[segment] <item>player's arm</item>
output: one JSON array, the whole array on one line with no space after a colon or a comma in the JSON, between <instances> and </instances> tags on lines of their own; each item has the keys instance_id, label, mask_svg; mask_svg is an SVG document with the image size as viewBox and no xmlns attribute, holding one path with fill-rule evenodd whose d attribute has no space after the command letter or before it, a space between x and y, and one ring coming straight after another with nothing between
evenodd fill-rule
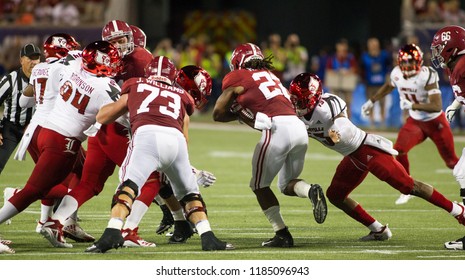
<instances>
[{"instance_id":1,"label":"player's arm","mask_svg":"<svg viewBox=\"0 0 465 280\"><path fill-rule=\"evenodd\" d=\"M245 90L241 85L236 87L230 87L224 90L223 92L217 100L213 112L213 120L220 122L228 122L232 121L237 120L238 116L229 110L234 101L236 97L236 95L240 94Z\"/></svg>"},{"instance_id":2,"label":"player's arm","mask_svg":"<svg viewBox=\"0 0 465 280\"><path fill-rule=\"evenodd\" d=\"M442 109L442 103L441 92L439 88L438 82L437 81L432 83L425 86L425 90L427 91L428 95L428 101L430 102L423 104L412 104L412 109L415 110L419 110L427 112L440 112ZM437 73L436 76L437 78Z\"/></svg>"},{"instance_id":3,"label":"player's arm","mask_svg":"<svg viewBox=\"0 0 465 280\"><path fill-rule=\"evenodd\" d=\"M20 107L25 108L33 107L35 105L34 90L33 86L30 84L29 84L22 93L20 97L19 102Z\"/></svg>"},{"instance_id":4,"label":"player's arm","mask_svg":"<svg viewBox=\"0 0 465 280\"><path fill-rule=\"evenodd\" d=\"M189 139L189 137L188 132L190 120L190 118L188 114L185 114L184 120L183 123L183 133L185 137L186 141L187 143Z\"/></svg>"},{"instance_id":5,"label":"player's arm","mask_svg":"<svg viewBox=\"0 0 465 280\"><path fill-rule=\"evenodd\" d=\"M124 94L115 102L109 103L101 107L98 113L97 112L96 121L99 123L104 124L108 124L115 121L117 118L128 112L127 103L128 98L128 94Z\"/></svg>"},{"instance_id":6,"label":"player's arm","mask_svg":"<svg viewBox=\"0 0 465 280\"><path fill-rule=\"evenodd\" d=\"M361 110L362 114L366 115L367 116L370 114L375 102L381 99L394 90L394 86L392 86L390 79L389 77L386 81L377 92L362 105Z\"/></svg>"}]
</instances>

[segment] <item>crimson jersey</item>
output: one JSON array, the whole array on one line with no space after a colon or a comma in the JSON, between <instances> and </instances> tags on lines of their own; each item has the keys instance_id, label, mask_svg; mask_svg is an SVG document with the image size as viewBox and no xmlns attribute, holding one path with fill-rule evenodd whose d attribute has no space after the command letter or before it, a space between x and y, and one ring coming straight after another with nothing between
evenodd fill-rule
<instances>
[{"instance_id":1,"label":"crimson jersey","mask_svg":"<svg viewBox=\"0 0 465 280\"><path fill-rule=\"evenodd\" d=\"M133 133L141 126L146 125L157 125L169 127L174 127L183 133L183 123L185 114L191 115L194 111L194 101L187 92L183 89L163 83L143 78L132 78L124 83L122 89L122 94L128 94L128 108L130 117L131 129Z\"/></svg>"},{"instance_id":2,"label":"crimson jersey","mask_svg":"<svg viewBox=\"0 0 465 280\"><path fill-rule=\"evenodd\" d=\"M450 85L451 85L457 100L458 101L460 101L464 106L465 104L465 56L461 56L458 61L453 70L451 74L449 68L447 68L447 74L449 75Z\"/></svg>"},{"instance_id":3,"label":"crimson jersey","mask_svg":"<svg viewBox=\"0 0 465 280\"><path fill-rule=\"evenodd\" d=\"M268 70L252 70L240 69L231 72L226 75L223 80L223 90L227 88L240 86L244 87L244 92L237 97L236 100L242 107L250 110L255 116L258 111L265 114L269 117L284 115L296 115L287 90L276 76Z\"/></svg>"},{"instance_id":4,"label":"crimson jersey","mask_svg":"<svg viewBox=\"0 0 465 280\"><path fill-rule=\"evenodd\" d=\"M138 77L144 77L145 73L144 72L145 67L153 58L152 54L145 49L140 47L136 46L133 51L133 52L125 56L122 60L123 65L123 69L121 73L115 77L115 80L118 81L122 80L125 81L131 78Z\"/></svg>"}]
</instances>

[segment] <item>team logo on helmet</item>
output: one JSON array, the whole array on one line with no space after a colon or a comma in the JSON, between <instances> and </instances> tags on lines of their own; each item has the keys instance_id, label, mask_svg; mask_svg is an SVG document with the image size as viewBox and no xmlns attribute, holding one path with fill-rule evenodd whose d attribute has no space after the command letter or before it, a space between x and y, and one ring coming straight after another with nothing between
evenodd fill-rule
<instances>
[{"instance_id":1,"label":"team logo on helmet","mask_svg":"<svg viewBox=\"0 0 465 280\"><path fill-rule=\"evenodd\" d=\"M106 66L110 66L110 56L109 58L108 54L102 52L98 50L96 51L95 62Z\"/></svg>"}]
</instances>

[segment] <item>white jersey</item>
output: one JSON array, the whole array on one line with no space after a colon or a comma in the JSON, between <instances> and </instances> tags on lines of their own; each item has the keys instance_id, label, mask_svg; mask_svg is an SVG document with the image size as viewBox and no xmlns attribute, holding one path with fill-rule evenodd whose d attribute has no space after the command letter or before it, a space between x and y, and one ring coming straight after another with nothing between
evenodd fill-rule
<instances>
[{"instance_id":1,"label":"white jersey","mask_svg":"<svg viewBox=\"0 0 465 280\"><path fill-rule=\"evenodd\" d=\"M392 86L397 88L399 92L399 97L402 99L406 99L412 102L412 103L421 104L429 103L429 94L441 94L440 90L429 92L424 88L428 85L438 83L439 79L437 72L430 67L422 66L420 72L416 75L407 79L405 79L398 65L392 71L390 77ZM435 118L439 116L442 112L427 112L420 110L409 110L409 115L414 119L420 121L427 121Z\"/></svg>"},{"instance_id":2,"label":"white jersey","mask_svg":"<svg viewBox=\"0 0 465 280\"><path fill-rule=\"evenodd\" d=\"M60 94L57 98L54 106L43 126L44 127L55 131L67 137L75 137L82 141L86 140L86 135L82 132L95 122L95 117L101 107L106 104L110 103L119 98L120 88L115 81L107 77L97 77L77 66L67 68L59 84Z\"/></svg>"},{"instance_id":3,"label":"white jersey","mask_svg":"<svg viewBox=\"0 0 465 280\"><path fill-rule=\"evenodd\" d=\"M354 125L349 121L344 128L337 127L335 124L335 120L338 115L343 112L346 113L346 102L337 96L329 93L324 93L319 104L315 108L309 119L302 116L300 118L306 125L308 136L313 138L320 142L327 147L340 153L345 156L350 154L359 148L363 143L367 133L365 132ZM336 146L331 140L329 136L329 129L333 129L341 133L341 140Z\"/></svg>"}]
</instances>

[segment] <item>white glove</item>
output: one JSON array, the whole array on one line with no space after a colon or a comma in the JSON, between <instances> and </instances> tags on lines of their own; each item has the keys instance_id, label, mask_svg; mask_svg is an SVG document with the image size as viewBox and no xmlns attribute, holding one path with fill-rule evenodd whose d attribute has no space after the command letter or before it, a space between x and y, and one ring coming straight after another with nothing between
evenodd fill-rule
<instances>
[{"instance_id":1,"label":"white glove","mask_svg":"<svg viewBox=\"0 0 465 280\"><path fill-rule=\"evenodd\" d=\"M451 122L453 119L457 111L461 106L460 102L459 102L456 100L454 100L453 103L446 108L446 117L449 122Z\"/></svg>"},{"instance_id":2,"label":"white glove","mask_svg":"<svg viewBox=\"0 0 465 280\"><path fill-rule=\"evenodd\" d=\"M374 105L374 104L370 99L364 103L361 108L361 111L364 116L369 116L370 113Z\"/></svg>"},{"instance_id":3,"label":"white glove","mask_svg":"<svg viewBox=\"0 0 465 280\"><path fill-rule=\"evenodd\" d=\"M192 170L195 175L197 179L197 184L205 188L210 186L214 184L216 181L216 177L210 172L203 170L198 170L194 168L192 168Z\"/></svg>"},{"instance_id":4,"label":"white glove","mask_svg":"<svg viewBox=\"0 0 465 280\"><path fill-rule=\"evenodd\" d=\"M403 99L403 97L400 101L400 108L403 110L408 110L412 109L413 103L406 99Z\"/></svg>"},{"instance_id":5,"label":"white glove","mask_svg":"<svg viewBox=\"0 0 465 280\"><path fill-rule=\"evenodd\" d=\"M84 131L84 134L90 137L91 137L95 136L103 124L96 122L95 124L91 125L88 129Z\"/></svg>"}]
</instances>

